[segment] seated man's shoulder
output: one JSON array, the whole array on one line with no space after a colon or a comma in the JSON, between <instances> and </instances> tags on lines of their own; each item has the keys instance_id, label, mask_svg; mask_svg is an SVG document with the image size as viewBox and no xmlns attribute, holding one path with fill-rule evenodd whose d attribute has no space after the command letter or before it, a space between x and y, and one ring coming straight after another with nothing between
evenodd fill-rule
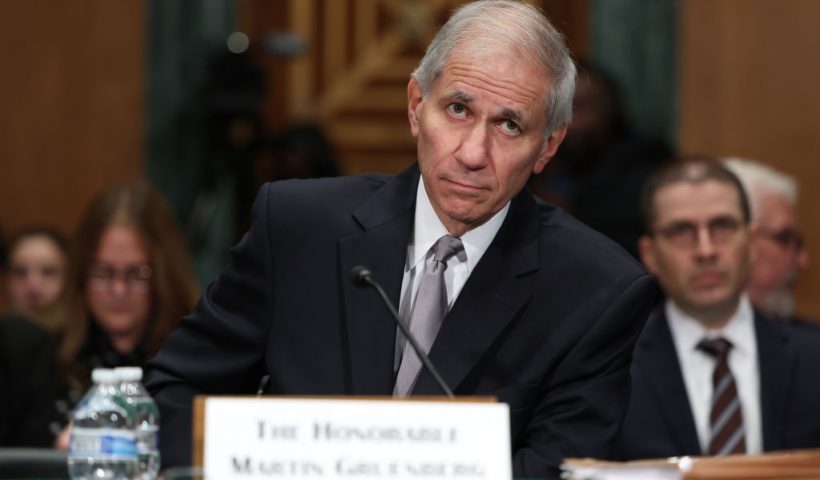
<instances>
[{"instance_id":1,"label":"seated man's shoulder","mask_svg":"<svg viewBox=\"0 0 820 480\"><path fill-rule=\"evenodd\" d=\"M793 315L787 319L785 323L789 326L789 328L797 332L807 332L808 335L820 335L820 321L815 320L815 319L802 316Z\"/></svg>"},{"instance_id":2,"label":"seated man's shoulder","mask_svg":"<svg viewBox=\"0 0 820 480\"><path fill-rule=\"evenodd\" d=\"M376 174L362 174L364 175L332 177L311 179L293 179L266 183L260 190L257 199L257 207L264 205L270 213L278 212L288 217L296 213L300 216L311 215L327 216L337 215L341 212L351 212L380 188L389 182L392 177L388 175Z\"/></svg>"},{"instance_id":3,"label":"seated man's shoulder","mask_svg":"<svg viewBox=\"0 0 820 480\"><path fill-rule=\"evenodd\" d=\"M774 352L782 352L773 358L791 359L796 361L797 375L807 374L813 377L816 373L816 366L820 364L820 324L807 321L778 320L754 310L758 323L757 329L758 341L758 348L764 348L760 353L761 359L765 359Z\"/></svg>"},{"instance_id":4,"label":"seated man's shoulder","mask_svg":"<svg viewBox=\"0 0 820 480\"><path fill-rule=\"evenodd\" d=\"M761 364L766 361L770 365L761 365L761 389L768 389L781 397L784 405L783 428L783 448L820 448L820 411L817 407L820 402L820 386L817 381L817 370L820 365L820 326L810 323L773 320L774 330L782 332L783 341L778 343L776 348L766 347L759 352ZM758 339L759 346L764 341Z\"/></svg>"},{"instance_id":5,"label":"seated man's shoulder","mask_svg":"<svg viewBox=\"0 0 820 480\"><path fill-rule=\"evenodd\" d=\"M820 360L820 323L806 320L791 320L793 321L777 322L788 337L790 342L794 345L796 350L802 354L811 356Z\"/></svg>"},{"instance_id":6,"label":"seated man's shoulder","mask_svg":"<svg viewBox=\"0 0 820 480\"><path fill-rule=\"evenodd\" d=\"M314 196L319 192L324 197L332 197L338 194L368 193L382 186L392 178L391 175L373 173L360 175L304 179L292 179L266 183L262 188L275 195L302 196Z\"/></svg>"},{"instance_id":7,"label":"seated man's shoulder","mask_svg":"<svg viewBox=\"0 0 820 480\"><path fill-rule=\"evenodd\" d=\"M0 318L0 343L3 345L0 348L0 353L4 352L9 353L25 351L34 348L45 347L48 342L48 338L44 330L27 318L16 315L5 315Z\"/></svg>"},{"instance_id":8,"label":"seated man's shoulder","mask_svg":"<svg viewBox=\"0 0 820 480\"><path fill-rule=\"evenodd\" d=\"M541 234L540 238L541 250L554 259L564 259L572 261L575 268L585 268L593 270L597 274L605 272L633 275L640 275L645 273L644 267L630 254L618 244L603 234L591 228L562 209L552 205L539 202L539 213Z\"/></svg>"}]
</instances>

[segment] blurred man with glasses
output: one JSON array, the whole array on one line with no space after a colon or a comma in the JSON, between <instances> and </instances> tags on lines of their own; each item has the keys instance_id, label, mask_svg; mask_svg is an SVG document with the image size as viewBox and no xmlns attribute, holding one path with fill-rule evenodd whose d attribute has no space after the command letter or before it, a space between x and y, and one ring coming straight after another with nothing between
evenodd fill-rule
<instances>
[{"instance_id":1,"label":"blurred man with glasses","mask_svg":"<svg viewBox=\"0 0 820 480\"><path fill-rule=\"evenodd\" d=\"M687 455L755 454L765 451L820 447L820 388L815 371L820 362L820 329L798 330L790 324L772 321L754 308L745 290L750 273L752 241L756 233L751 224L752 212L740 180L717 160L706 157L689 157L673 163L650 178L644 188L642 206L646 232L639 241L639 251L647 269L657 277L667 297L647 323L636 346L632 368L632 394L621 437L620 452L623 459L654 458Z\"/></svg>"},{"instance_id":2,"label":"blurred man with glasses","mask_svg":"<svg viewBox=\"0 0 820 480\"><path fill-rule=\"evenodd\" d=\"M809 266L809 254L805 248L796 213L798 189L794 178L757 162L735 158L728 158L723 162L741 181L749 197L752 223L750 246L752 254L751 270L746 288L752 303L756 308L774 318L788 320L794 319L794 290L800 272Z\"/></svg>"}]
</instances>

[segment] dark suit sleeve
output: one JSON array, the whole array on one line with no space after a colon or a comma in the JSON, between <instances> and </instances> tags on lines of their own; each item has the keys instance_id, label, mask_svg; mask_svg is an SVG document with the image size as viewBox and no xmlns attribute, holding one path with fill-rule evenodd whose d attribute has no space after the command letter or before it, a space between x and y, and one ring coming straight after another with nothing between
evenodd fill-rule
<instances>
[{"instance_id":1,"label":"dark suit sleeve","mask_svg":"<svg viewBox=\"0 0 820 480\"><path fill-rule=\"evenodd\" d=\"M820 365L820 328L817 324L796 322L787 324L773 323L768 328L781 330L788 340L780 344L782 358L775 358L771 346L767 348L768 357L763 354L762 339L758 336L758 353L761 366L761 381L763 417L764 447L765 451L820 448L820 384L817 380L817 370ZM770 333L769 344L774 343L775 334Z\"/></svg>"},{"instance_id":2,"label":"dark suit sleeve","mask_svg":"<svg viewBox=\"0 0 820 480\"><path fill-rule=\"evenodd\" d=\"M524 435L524 443L514 451L513 465L516 477L543 477L543 472L552 472L557 479L558 469L564 457L578 457L611 458L616 440L628 403L630 389L629 370L635 342L656 300L658 288L653 277L643 274L630 281L613 296L597 318L568 353L544 387L544 393L534 412Z\"/></svg>"},{"instance_id":3,"label":"dark suit sleeve","mask_svg":"<svg viewBox=\"0 0 820 480\"><path fill-rule=\"evenodd\" d=\"M53 353L50 342L45 333L29 320L19 317L0 318L0 446L29 447L50 447L55 439L50 430L50 423L56 419L55 403L57 382Z\"/></svg>"},{"instance_id":4,"label":"dark suit sleeve","mask_svg":"<svg viewBox=\"0 0 820 480\"><path fill-rule=\"evenodd\" d=\"M270 306L274 288L272 277L272 257L269 234L269 186L264 186L258 195L253 210L253 223L251 229L231 252L231 264L219 278L207 288L192 314L184 318L167 340L159 354L149 363L146 384L158 404L161 415L160 444L163 468L191 464L191 418L193 397L198 394L217 393L253 393L264 373L263 361L269 320L272 316Z\"/></svg>"}]
</instances>

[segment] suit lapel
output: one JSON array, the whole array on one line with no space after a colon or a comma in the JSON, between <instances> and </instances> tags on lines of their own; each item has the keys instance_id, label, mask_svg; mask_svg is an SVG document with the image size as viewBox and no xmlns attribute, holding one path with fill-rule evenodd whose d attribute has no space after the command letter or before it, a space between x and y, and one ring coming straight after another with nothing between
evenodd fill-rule
<instances>
[{"instance_id":1,"label":"suit lapel","mask_svg":"<svg viewBox=\"0 0 820 480\"><path fill-rule=\"evenodd\" d=\"M688 454L699 454L701 450L693 417L674 344L663 308L658 307L647 323L637 346L639 350L635 356L635 369L640 372L645 372L645 378L657 399L656 404L669 426L679 450Z\"/></svg>"},{"instance_id":2,"label":"suit lapel","mask_svg":"<svg viewBox=\"0 0 820 480\"><path fill-rule=\"evenodd\" d=\"M384 185L353 212L353 216L363 229L362 233L339 240L340 280L343 295L349 360L351 366L349 374L353 394L368 395L388 395L392 393L396 324L377 292L370 288L360 288L351 283L349 273L354 266L361 265L368 267L377 281L383 286L394 307L398 308L408 241L412 229L415 199L418 182L418 169L413 167Z\"/></svg>"},{"instance_id":3,"label":"suit lapel","mask_svg":"<svg viewBox=\"0 0 820 480\"><path fill-rule=\"evenodd\" d=\"M532 289L523 275L536 269L538 265L538 213L536 204L526 190L513 200L505 220L495 238L471 274L443 323L430 352L431 361L439 370L446 383L458 393L458 386L486 352L490 351L493 342L531 297ZM427 370L423 368L412 393L439 395L441 391ZM460 393L474 393L469 390Z\"/></svg>"},{"instance_id":4,"label":"suit lapel","mask_svg":"<svg viewBox=\"0 0 820 480\"><path fill-rule=\"evenodd\" d=\"M763 447L765 451L782 449L784 417L786 412L786 403L789 391L796 354L788 349L788 339L782 331L755 312L755 329L758 352L758 367L760 374L761 410L763 437Z\"/></svg>"}]
</instances>

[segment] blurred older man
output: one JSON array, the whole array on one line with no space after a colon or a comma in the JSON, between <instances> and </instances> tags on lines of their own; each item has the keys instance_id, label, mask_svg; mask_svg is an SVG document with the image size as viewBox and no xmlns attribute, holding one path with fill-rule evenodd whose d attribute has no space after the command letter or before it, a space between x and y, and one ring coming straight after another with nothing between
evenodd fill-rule
<instances>
[{"instance_id":1,"label":"blurred older man","mask_svg":"<svg viewBox=\"0 0 820 480\"><path fill-rule=\"evenodd\" d=\"M804 246L798 223L796 211L798 190L796 182L792 177L758 162L736 158L726 158L723 163L740 179L749 198L752 217L750 247L753 254L747 289L750 299L755 307L773 318L792 319L795 304L794 289L800 272L809 265L809 255Z\"/></svg>"}]
</instances>

